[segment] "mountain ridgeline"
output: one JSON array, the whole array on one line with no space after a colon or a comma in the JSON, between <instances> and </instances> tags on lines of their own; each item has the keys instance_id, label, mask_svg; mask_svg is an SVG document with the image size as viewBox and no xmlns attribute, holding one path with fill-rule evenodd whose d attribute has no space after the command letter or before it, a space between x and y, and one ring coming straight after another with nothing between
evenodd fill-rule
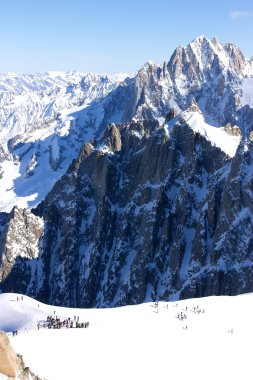
<instances>
[{"instance_id":1,"label":"mountain ridgeline","mask_svg":"<svg viewBox=\"0 0 253 380\"><path fill-rule=\"evenodd\" d=\"M11 211L0 213L0 292L13 291L26 294L46 303L75 307L108 307L140 303L153 300L167 300L223 294L233 295L253 291L253 133L252 100L249 89L253 82L253 61L245 59L239 49L232 44L222 45L216 38L211 41L202 36L187 46L176 48L169 62L159 65L148 63L133 77L100 79L91 92L86 79L74 78L83 85L68 85L68 93L64 85L54 93L54 106L57 110L57 116L53 111L47 126L36 124L26 133L20 134L24 126L19 122L19 133L8 138L7 123L2 130L2 147L0 151L3 181L8 164L20 168L19 177L12 185L24 189L27 185L30 192L13 196L6 192L6 199L12 204L21 199L23 203L17 203ZM38 194L37 201L31 202L32 209L21 207L32 190ZM75 105L66 102L70 95L79 99ZM23 103L22 111L27 124L27 104ZM42 160L49 162L47 169L43 174ZM6 99L9 89L4 88L2 97ZM31 86L26 84L25 91L35 91ZM60 107L58 95L65 101ZM50 174L51 182L45 176Z\"/></svg>"}]
</instances>

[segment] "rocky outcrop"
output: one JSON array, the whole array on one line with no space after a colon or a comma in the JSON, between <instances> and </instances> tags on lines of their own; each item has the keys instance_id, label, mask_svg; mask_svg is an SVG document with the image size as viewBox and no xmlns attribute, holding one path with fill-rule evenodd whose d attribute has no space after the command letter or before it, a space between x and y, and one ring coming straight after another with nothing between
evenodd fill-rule
<instances>
[{"instance_id":1,"label":"rocky outcrop","mask_svg":"<svg viewBox=\"0 0 253 380\"><path fill-rule=\"evenodd\" d=\"M10 343L8 336L3 332L0 331L0 375L6 376L6 380L39 380L41 379L31 371L29 367L26 367L22 356L18 354L16 354Z\"/></svg>"},{"instance_id":2,"label":"rocky outcrop","mask_svg":"<svg viewBox=\"0 0 253 380\"><path fill-rule=\"evenodd\" d=\"M23 288L22 283L27 282L32 275L32 273L25 267L25 262L29 262L29 266L32 261L38 257L39 251L39 243L43 230L43 220L33 215L30 210L14 207L10 214L0 214L0 260L1 264L0 271L0 281L6 280L8 283L8 275L13 271L13 267L18 268L19 275L17 279L17 286L20 286L19 290L21 293ZM16 265L19 261L23 263L20 267ZM23 272L24 277L21 276Z\"/></svg>"},{"instance_id":3,"label":"rocky outcrop","mask_svg":"<svg viewBox=\"0 0 253 380\"><path fill-rule=\"evenodd\" d=\"M232 136L242 137L242 135L241 131L238 126L234 126L232 127L230 123L226 123L228 124L224 127L222 127L226 132L227 133Z\"/></svg>"},{"instance_id":4,"label":"rocky outcrop","mask_svg":"<svg viewBox=\"0 0 253 380\"><path fill-rule=\"evenodd\" d=\"M4 333L0 331L0 373L7 376L7 377L11 379L15 379L18 366L17 365L17 360L15 351L13 349L10 344L8 336Z\"/></svg>"},{"instance_id":5,"label":"rocky outcrop","mask_svg":"<svg viewBox=\"0 0 253 380\"><path fill-rule=\"evenodd\" d=\"M29 367L26 366L22 355L18 354L17 355L17 373L16 380L45 380L34 374Z\"/></svg>"}]
</instances>

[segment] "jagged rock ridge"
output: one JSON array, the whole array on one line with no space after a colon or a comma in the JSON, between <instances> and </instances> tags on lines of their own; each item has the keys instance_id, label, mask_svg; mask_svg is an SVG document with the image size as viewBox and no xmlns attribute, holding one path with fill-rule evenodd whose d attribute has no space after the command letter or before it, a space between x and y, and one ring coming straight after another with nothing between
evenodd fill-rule
<instances>
[{"instance_id":1,"label":"jagged rock ridge","mask_svg":"<svg viewBox=\"0 0 253 380\"><path fill-rule=\"evenodd\" d=\"M154 121L134 121L129 124L109 124L102 139L85 144L65 174L35 211L36 217L43 218L44 229L40 239L38 258L18 257L12 268L8 267L8 275L2 279L1 291L20 291L48 303L82 307L105 307L144 302L156 299L172 299L220 294L237 294L252 290L253 220L253 150L252 141L246 141L230 131L230 126L219 132L223 134L224 146L235 141L238 147L235 155L229 155L207 137L218 131L214 128L204 133L195 129L195 117L203 118L194 102L188 111L177 116L173 110L163 126ZM3 271L7 266L5 260L2 264ZM2 224L7 225L3 215Z\"/></svg>"},{"instance_id":2,"label":"jagged rock ridge","mask_svg":"<svg viewBox=\"0 0 253 380\"><path fill-rule=\"evenodd\" d=\"M0 211L10 211L15 204L21 207L34 207L45 197L56 181L63 175L83 144L103 133L108 123L129 123L133 118L140 121L158 119L161 125L173 107L180 111L187 109L194 97L207 121L213 125L225 127L229 122L233 126L238 125L244 137L248 137L253 128L252 90L253 86L253 61L245 58L238 47L230 43L224 45L216 39L210 40L202 35L185 47L178 47L172 55L169 61L160 65L149 62L142 67L135 76L102 76L91 74L86 75L78 73L48 73L35 76L16 76L12 74L0 77L0 174L2 185L0 189Z\"/></svg>"}]
</instances>

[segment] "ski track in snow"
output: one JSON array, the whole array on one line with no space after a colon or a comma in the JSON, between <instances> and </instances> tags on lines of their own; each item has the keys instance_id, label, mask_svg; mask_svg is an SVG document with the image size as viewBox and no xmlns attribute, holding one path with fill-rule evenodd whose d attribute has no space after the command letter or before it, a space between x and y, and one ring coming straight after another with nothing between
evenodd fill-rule
<instances>
[{"instance_id":1,"label":"ski track in snow","mask_svg":"<svg viewBox=\"0 0 253 380\"><path fill-rule=\"evenodd\" d=\"M25 363L38 375L48 380L93 379L115 380L160 379L211 379L251 379L251 352L246 346L246 341L250 342L253 337L252 317L253 313L253 294L230 297L225 296L186 300L167 303L159 302L157 309L154 303L148 303L111 309L72 309L45 305L25 296L23 301L17 301L18 294L5 293L0 295L0 329L7 331L18 329L18 335L14 337L10 334L11 343L16 351L24 356ZM86 329L37 329L37 322L46 319L47 315L54 315L54 310L59 318L79 316L81 322L90 321L90 326ZM181 322L176 316L182 313L188 316Z\"/></svg>"}]
</instances>

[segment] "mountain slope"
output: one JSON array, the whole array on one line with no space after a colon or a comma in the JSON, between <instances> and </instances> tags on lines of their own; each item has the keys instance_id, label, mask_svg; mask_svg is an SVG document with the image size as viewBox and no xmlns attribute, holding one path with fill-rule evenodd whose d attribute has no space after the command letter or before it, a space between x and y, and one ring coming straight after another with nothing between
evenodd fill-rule
<instances>
[{"instance_id":1,"label":"mountain slope","mask_svg":"<svg viewBox=\"0 0 253 380\"><path fill-rule=\"evenodd\" d=\"M252 218L252 180L253 168L252 141L246 143L228 130L219 131L204 122L203 115L194 102L189 109L160 127L157 122L135 122L125 125L109 124L102 139L84 145L78 157L35 212L44 222L44 229L40 240L38 257L28 258L18 257L11 269L5 260L2 264L2 291L22 291L51 304L84 307L104 307L162 299L172 299L219 294L237 294L252 290L251 264L253 227ZM217 136L218 132L222 134L222 141Z\"/></svg>"},{"instance_id":2,"label":"mountain slope","mask_svg":"<svg viewBox=\"0 0 253 380\"><path fill-rule=\"evenodd\" d=\"M123 81L126 75L111 76L90 74L86 75L77 73L59 73L55 72L35 75L25 75L21 76L9 75L0 77L1 90L0 97L0 154L0 169L1 191L0 211L10 211L14 205L24 206L37 204L44 198L55 182L59 178L65 173L72 160L76 157L81 146L95 134L103 116L103 99Z\"/></svg>"},{"instance_id":3,"label":"mountain slope","mask_svg":"<svg viewBox=\"0 0 253 380\"><path fill-rule=\"evenodd\" d=\"M185 47L178 47L168 63L161 66L148 62L134 77L124 78L87 75L81 78L77 73L44 75L38 85L43 94L38 107L38 115L51 104L54 116L48 122L42 119L27 129L18 123L7 129L12 137L2 134L0 194L1 209L7 211L15 205L10 213L0 213L0 291L21 291L47 303L79 307L105 307L139 303L157 299L173 299L220 294L235 294L252 291L253 201L252 110L251 106L252 60L245 59L239 49L231 44L222 45L217 39L211 41L201 36ZM35 91L30 76L14 80L20 91ZM28 118L30 101L22 103L24 92L20 100ZM76 85L66 85L68 74ZM33 210L22 209L28 205L37 207ZM21 135L15 135L16 127L23 131Z\"/></svg>"},{"instance_id":4,"label":"mountain slope","mask_svg":"<svg viewBox=\"0 0 253 380\"><path fill-rule=\"evenodd\" d=\"M134 77L128 78L124 75L112 76L90 74L86 75L74 72L64 73L55 72L42 74L17 76L14 74L0 75L0 174L1 178L0 199L0 211L10 211L14 205L34 207L43 200L54 184L66 171L71 161L75 158L84 143L102 134L108 123L128 123L132 120L158 120L162 124L173 107L180 111L189 107L194 97L209 124L219 127L227 124L238 125L244 137L248 137L253 128L252 89L253 61L245 58L238 47L230 43L222 45L217 39L210 40L201 35L185 47L178 47L169 60L161 65L147 62Z\"/></svg>"}]
</instances>

